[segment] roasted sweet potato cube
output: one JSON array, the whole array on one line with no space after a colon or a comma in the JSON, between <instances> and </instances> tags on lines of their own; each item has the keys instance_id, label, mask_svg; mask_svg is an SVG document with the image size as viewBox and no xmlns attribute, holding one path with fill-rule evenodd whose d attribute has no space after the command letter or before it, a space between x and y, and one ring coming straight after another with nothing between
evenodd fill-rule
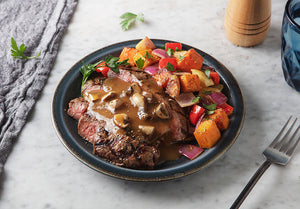
<instances>
[{"instance_id":1,"label":"roasted sweet potato cube","mask_svg":"<svg viewBox=\"0 0 300 209\"><path fill-rule=\"evenodd\" d=\"M200 123L196 130L195 129L194 135L198 143L201 148L212 148L217 142L220 139L221 135L221 134L216 124L213 120L204 120L204 121Z\"/></svg>"},{"instance_id":2,"label":"roasted sweet potato cube","mask_svg":"<svg viewBox=\"0 0 300 209\"><path fill-rule=\"evenodd\" d=\"M119 61L123 61L124 60L129 59L128 62L131 66L135 66L135 63L133 59L134 55L138 52L138 50L134 48L124 47L120 55L120 57Z\"/></svg>"},{"instance_id":3,"label":"roasted sweet potato cube","mask_svg":"<svg viewBox=\"0 0 300 209\"><path fill-rule=\"evenodd\" d=\"M228 127L229 123L229 119L226 113L223 109L219 108L215 110L213 114L209 115L208 117L215 122L218 128L222 131L222 130L226 130Z\"/></svg>"},{"instance_id":4,"label":"roasted sweet potato cube","mask_svg":"<svg viewBox=\"0 0 300 209\"><path fill-rule=\"evenodd\" d=\"M202 56L193 49L189 49L186 53L181 54L177 59L178 63L177 69L183 71L190 72L192 68L193 69L201 69L204 59Z\"/></svg>"},{"instance_id":5,"label":"roasted sweet potato cube","mask_svg":"<svg viewBox=\"0 0 300 209\"><path fill-rule=\"evenodd\" d=\"M154 43L153 43L147 36L137 44L135 48L140 51L145 50L151 49L155 49L156 47Z\"/></svg>"},{"instance_id":6,"label":"roasted sweet potato cube","mask_svg":"<svg viewBox=\"0 0 300 209\"><path fill-rule=\"evenodd\" d=\"M144 64L142 68L143 69L150 65L151 65L159 61L160 58L157 56L153 54L152 55L152 50L150 49L147 50L139 51L134 55L133 59L135 63L141 58L143 61L144 59Z\"/></svg>"},{"instance_id":7,"label":"roasted sweet potato cube","mask_svg":"<svg viewBox=\"0 0 300 209\"><path fill-rule=\"evenodd\" d=\"M201 86L200 81L197 75L193 74L184 74L179 77L180 79L180 83L182 92L189 92L200 91L202 87Z\"/></svg>"}]
</instances>

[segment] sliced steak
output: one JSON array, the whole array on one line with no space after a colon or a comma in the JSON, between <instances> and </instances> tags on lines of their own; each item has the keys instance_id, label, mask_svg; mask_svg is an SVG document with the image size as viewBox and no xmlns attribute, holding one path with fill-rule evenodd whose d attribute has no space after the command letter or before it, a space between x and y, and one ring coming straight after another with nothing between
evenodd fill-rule
<instances>
[{"instance_id":1,"label":"sliced steak","mask_svg":"<svg viewBox=\"0 0 300 209\"><path fill-rule=\"evenodd\" d=\"M95 77L87 81L83 87L82 92L85 97L89 98L87 93L105 91L106 87L111 89L119 83L109 83L116 77L120 83L120 79L128 83L138 83L142 92L150 93L152 99L149 101L147 108L149 112L145 112L150 118L159 118L153 124L149 124L150 128L155 126L155 131L151 134L147 134L139 129L133 129L139 125L147 125L148 121L143 121L143 123L137 122L132 119L136 114L130 119L131 127L122 128L118 131L113 130L110 122L116 123L114 119L110 116L111 112L105 112L106 116L101 115L98 111L105 111L106 104L104 100L96 100L89 103L84 98L77 98L72 100L69 104L68 114L78 120L78 132L81 137L94 145L94 153L103 158L116 165L130 168L141 169L153 169L157 163L160 155L158 148L160 141L168 138L168 142L177 142L186 140L190 137L189 128L189 122L187 116L182 108L164 92L163 88L157 86L156 81L148 74L142 71L124 70L120 68L120 74L111 74L110 80L104 80L107 78L101 77ZM132 93L128 95L123 94L124 90L120 89L116 94L124 96L119 98L125 102L123 106L129 105L133 103L132 97ZM158 114L156 108L163 102L169 113L170 117L164 119ZM130 113L134 113L132 108ZM140 120L148 120L147 118ZM98 106L93 105L98 104Z\"/></svg>"},{"instance_id":2,"label":"sliced steak","mask_svg":"<svg viewBox=\"0 0 300 209\"><path fill-rule=\"evenodd\" d=\"M79 120L82 115L86 112L89 105L87 101L81 97L80 98L76 98L70 101L69 104L69 108L67 113L72 117L77 120Z\"/></svg>"},{"instance_id":3,"label":"sliced steak","mask_svg":"<svg viewBox=\"0 0 300 209\"><path fill-rule=\"evenodd\" d=\"M116 165L121 166L132 168L147 169L153 169L158 160L159 156L159 152L157 147L149 145L148 142L139 136L138 140L131 136L114 134L105 130L105 121L100 121L93 117L86 114L84 114L80 119L78 123L78 132L80 136L91 143L95 145L95 153L101 157L106 159L112 163Z\"/></svg>"},{"instance_id":4,"label":"sliced steak","mask_svg":"<svg viewBox=\"0 0 300 209\"><path fill-rule=\"evenodd\" d=\"M190 124L187 118L187 116L188 114L184 112L184 110L179 106L177 102L171 99L170 98L169 102L171 110L171 121L170 119L171 126L170 124L171 129L170 134L172 139L173 137L174 141L184 141L192 139L190 136L191 136L190 128Z\"/></svg>"}]
</instances>

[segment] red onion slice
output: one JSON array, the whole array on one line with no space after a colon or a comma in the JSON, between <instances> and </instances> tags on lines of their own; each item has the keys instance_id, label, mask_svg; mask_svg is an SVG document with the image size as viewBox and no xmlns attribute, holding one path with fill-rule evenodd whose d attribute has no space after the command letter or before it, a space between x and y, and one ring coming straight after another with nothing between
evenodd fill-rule
<instances>
[{"instance_id":1,"label":"red onion slice","mask_svg":"<svg viewBox=\"0 0 300 209\"><path fill-rule=\"evenodd\" d=\"M162 58L168 58L171 57L167 55L165 50L161 49L154 49L152 52L153 54Z\"/></svg>"},{"instance_id":2,"label":"red onion slice","mask_svg":"<svg viewBox=\"0 0 300 209\"><path fill-rule=\"evenodd\" d=\"M226 101L227 103L228 98L223 94L220 92L213 92L208 95L213 102L216 103L218 104L216 105L221 105L225 103Z\"/></svg>"},{"instance_id":3,"label":"red onion slice","mask_svg":"<svg viewBox=\"0 0 300 209\"><path fill-rule=\"evenodd\" d=\"M188 144L184 144L186 145L182 145L179 149L179 153L183 155L192 160L194 159L202 153L205 150L197 146Z\"/></svg>"},{"instance_id":4,"label":"red onion slice","mask_svg":"<svg viewBox=\"0 0 300 209\"><path fill-rule=\"evenodd\" d=\"M175 99L180 106L183 107L191 106L195 104L193 101L193 100L195 97L193 93L189 92L188 93L184 93L178 94L180 95L175 98Z\"/></svg>"},{"instance_id":5,"label":"red onion slice","mask_svg":"<svg viewBox=\"0 0 300 209\"><path fill-rule=\"evenodd\" d=\"M154 75L159 69L158 64L154 64L154 65L149 66L144 69L144 71L151 75Z\"/></svg>"}]
</instances>

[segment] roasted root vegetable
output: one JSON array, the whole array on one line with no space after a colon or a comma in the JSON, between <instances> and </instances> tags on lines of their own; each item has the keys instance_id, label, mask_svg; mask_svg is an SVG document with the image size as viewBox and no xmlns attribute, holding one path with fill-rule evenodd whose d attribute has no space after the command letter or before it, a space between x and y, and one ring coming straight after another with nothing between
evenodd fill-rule
<instances>
[{"instance_id":1,"label":"roasted root vegetable","mask_svg":"<svg viewBox=\"0 0 300 209\"><path fill-rule=\"evenodd\" d=\"M140 51L145 50L151 49L155 49L156 47L154 43L153 43L147 36L137 44L135 48Z\"/></svg>"},{"instance_id":2,"label":"roasted root vegetable","mask_svg":"<svg viewBox=\"0 0 300 209\"><path fill-rule=\"evenodd\" d=\"M207 87L212 86L214 85L214 81L210 78L207 77L203 71L195 69L192 69L191 72L199 77L200 83L202 87Z\"/></svg>"},{"instance_id":3,"label":"roasted root vegetable","mask_svg":"<svg viewBox=\"0 0 300 209\"><path fill-rule=\"evenodd\" d=\"M191 49L184 53L181 53L179 54L177 59L178 65L178 70L184 71L186 72L190 72L192 68L193 69L201 69L202 65L204 60L202 56L193 49ZM174 55L175 57L175 54Z\"/></svg>"},{"instance_id":4,"label":"roasted root vegetable","mask_svg":"<svg viewBox=\"0 0 300 209\"><path fill-rule=\"evenodd\" d=\"M216 124L213 120L204 120L204 121L200 123L196 130L195 129L194 135L198 143L201 148L212 148L220 138L221 136L221 134Z\"/></svg>"},{"instance_id":5,"label":"roasted root vegetable","mask_svg":"<svg viewBox=\"0 0 300 209\"><path fill-rule=\"evenodd\" d=\"M133 57L134 62L139 68L143 69L159 61L160 58L153 54L151 49L147 49L149 50L138 51ZM138 63L141 59L142 61L142 66L139 66Z\"/></svg>"},{"instance_id":6,"label":"roasted root vegetable","mask_svg":"<svg viewBox=\"0 0 300 209\"><path fill-rule=\"evenodd\" d=\"M167 84L166 91L167 94L173 98L179 97L178 96L180 93L180 82L178 76L174 75L171 75L169 78L169 80Z\"/></svg>"},{"instance_id":7,"label":"roasted root vegetable","mask_svg":"<svg viewBox=\"0 0 300 209\"><path fill-rule=\"evenodd\" d=\"M182 75L178 78L180 78L180 83L182 92L191 92L200 91L202 87L201 88L200 81L197 75L191 74L184 74L186 75Z\"/></svg>"},{"instance_id":8,"label":"roasted root vegetable","mask_svg":"<svg viewBox=\"0 0 300 209\"><path fill-rule=\"evenodd\" d=\"M214 121L219 129L219 130L223 131L221 130L226 130L228 127L229 123L229 119L226 113L222 108L219 108L215 110L213 114L212 114L207 117Z\"/></svg>"},{"instance_id":9,"label":"roasted root vegetable","mask_svg":"<svg viewBox=\"0 0 300 209\"><path fill-rule=\"evenodd\" d=\"M128 47L124 47L120 55L120 57L119 61L122 61L128 59L128 63L132 66L135 66L135 63L133 58L138 51L137 49Z\"/></svg>"}]
</instances>

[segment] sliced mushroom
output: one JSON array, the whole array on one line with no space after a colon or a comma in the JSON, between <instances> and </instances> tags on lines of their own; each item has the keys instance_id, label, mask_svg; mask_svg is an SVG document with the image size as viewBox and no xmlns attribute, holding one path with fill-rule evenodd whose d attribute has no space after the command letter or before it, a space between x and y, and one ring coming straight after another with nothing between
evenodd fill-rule
<instances>
[{"instance_id":1,"label":"sliced mushroom","mask_svg":"<svg viewBox=\"0 0 300 209\"><path fill-rule=\"evenodd\" d=\"M166 106L165 103L160 103L156 108L154 111L157 116L162 119L167 119L171 116L170 115L169 111L168 111Z\"/></svg>"},{"instance_id":2,"label":"sliced mushroom","mask_svg":"<svg viewBox=\"0 0 300 209\"><path fill-rule=\"evenodd\" d=\"M111 101L107 104L108 109L113 113L114 113L116 109L120 107L123 103L124 102L120 99L115 99Z\"/></svg>"},{"instance_id":3,"label":"sliced mushroom","mask_svg":"<svg viewBox=\"0 0 300 209\"><path fill-rule=\"evenodd\" d=\"M139 111L138 114L139 119L144 121L147 120L151 120L153 118L150 114L146 113L143 111Z\"/></svg>"},{"instance_id":4,"label":"sliced mushroom","mask_svg":"<svg viewBox=\"0 0 300 209\"><path fill-rule=\"evenodd\" d=\"M141 131L146 135L148 135L148 136L153 134L155 129L155 127L154 126L140 125L138 126Z\"/></svg>"},{"instance_id":5,"label":"sliced mushroom","mask_svg":"<svg viewBox=\"0 0 300 209\"><path fill-rule=\"evenodd\" d=\"M132 83L131 86L133 90L134 93L141 93L142 92L141 88L138 83Z\"/></svg>"},{"instance_id":6,"label":"sliced mushroom","mask_svg":"<svg viewBox=\"0 0 300 209\"><path fill-rule=\"evenodd\" d=\"M134 93L141 93L142 90L141 89L138 83L132 83L126 91L127 96L128 95L132 95Z\"/></svg>"},{"instance_id":7,"label":"sliced mushroom","mask_svg":"<svg viewBox=\"0 0 300 209\"><path fill-rule=\"evenodd\" d=\"M111 91L109 92L103 96L101 100L102 102L106 102L112 99L113 98L115 98L117 94L115 91Z\"/></svg>"},{"instance_id":8,"label":"sliced mushroom","mask_svg":"<svg viewBox=\"0 0 300 209\"><path fill-rule=\"evenodd\" d=\"M116 125L122 128L126 128L129 124L129 119L127 115L128 114L122 113L120 114L115 114L113 118L113 120L115 124Z\"/></svg>"},{"instance_id":9,"label":"sliced mushroom","mask_svg":"<svg viewBox=\"0 0 300 209\"><path fill-rule=\"evenodd\" d=\"M145 111L146 107L145 99L142 95L138 93L134 93L130 98L131 101L133 105L139 108L139 111Z\"/></svg>"},{"instance_id":10,"label":"sliced mushroom","mask_svg":"<svg viewBox=\"0 0 300 209\"><path fill-rule=\"evenodd\" d=\"M87 95L89 100L91 101L95 101L99 99L100 99L101 96L99 91L95 91L93 92L89 92L85 94Z\"/></svg>"},{"instance_id":11,"label":"sliced mushroom","mask_svg":"<svg viewBox=\"0 0 300 209\"><path fill-rule=\"evenodd\" d=\"M142 94L146 99L148 103L151 103L153 99L153 95L149 92L143 91Z\"/></svg>"}]
</instances>

